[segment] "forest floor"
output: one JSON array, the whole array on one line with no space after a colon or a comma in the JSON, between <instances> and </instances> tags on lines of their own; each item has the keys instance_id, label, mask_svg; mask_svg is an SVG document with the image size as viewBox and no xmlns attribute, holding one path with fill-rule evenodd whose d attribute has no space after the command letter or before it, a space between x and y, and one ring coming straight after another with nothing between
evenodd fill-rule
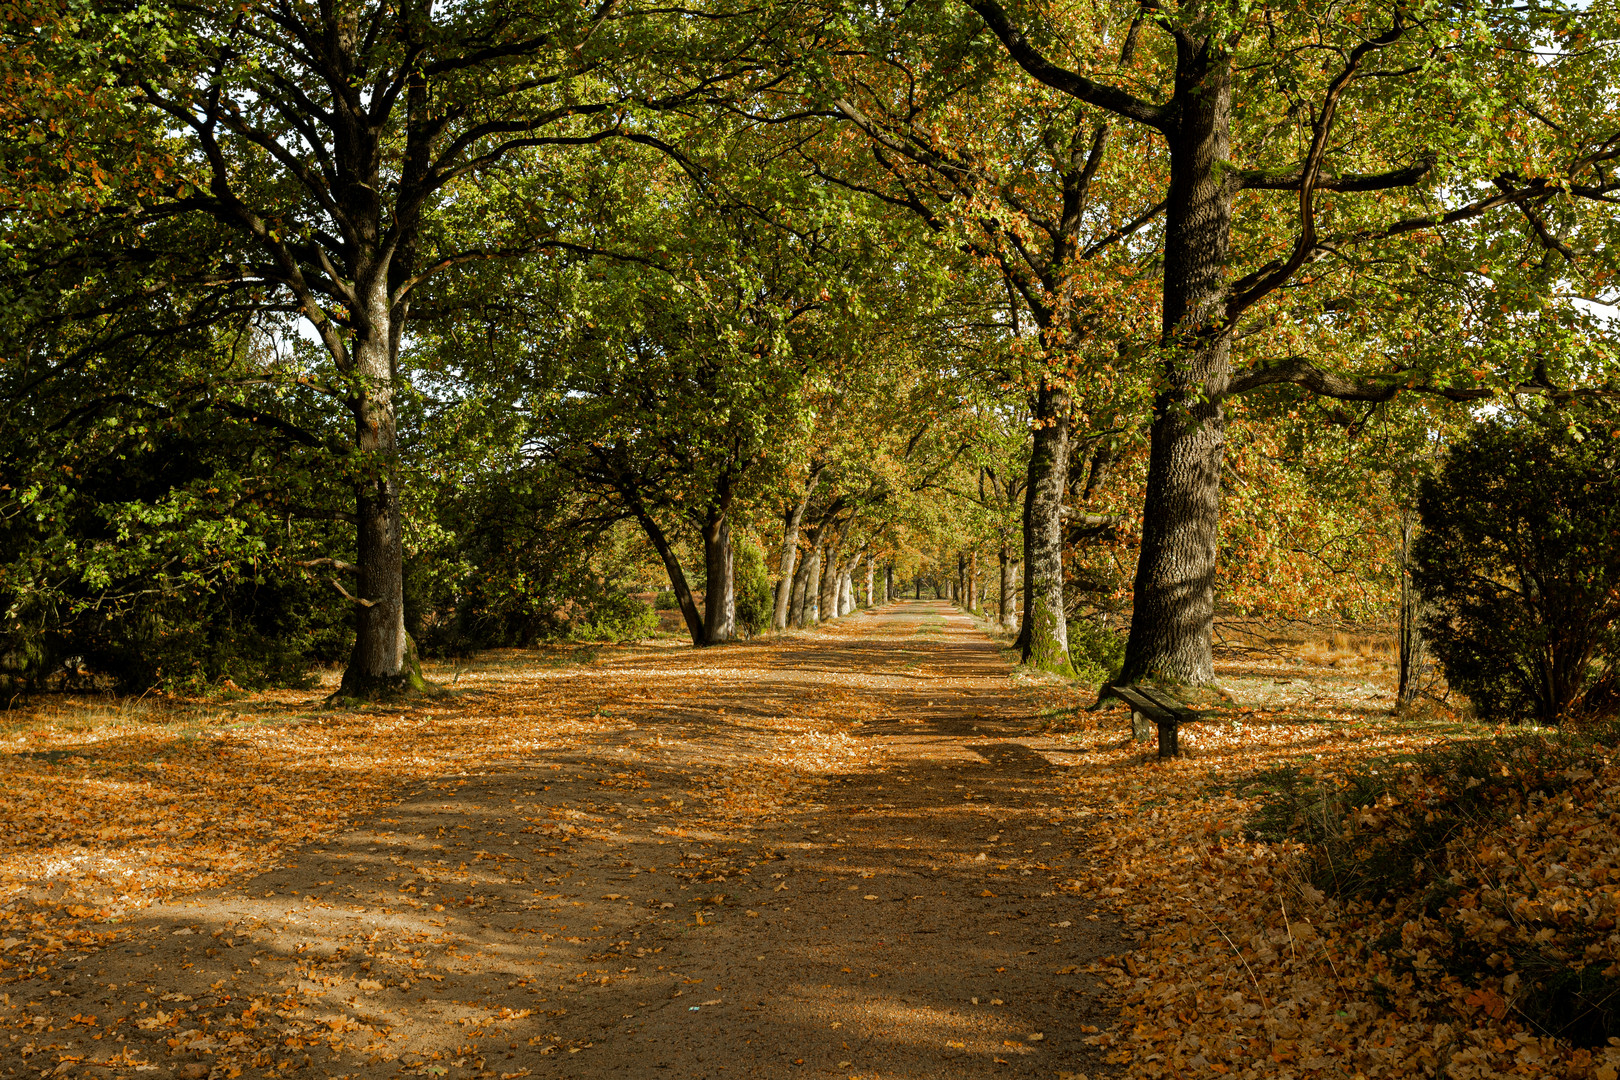
<instances>
[{"instance_id":1,"label":"forest floor","mask_svg":"<svg viewBox=\"0 0 1620 1080\"><path fill-rule=\"evenodd\" d=\"M0 1076L591 1077L1408 1076L1446 1067L1465 1035L1367 1000L1365 978L1333 953L1332 913L1290 910L1283 850L1246 840L1241 829L1275 768L1315 769L1424 744L1465 728L1389 718L1389 664L1378 656L1255 657L1222 665L1234 707L1191 731L1188 757L1163 763L1130 739L1124 710L1083 713L1089 692L1013 671L1010 654L969 618L942 602L902 602L818 629L701 652L663 642L636 647L493 653L432 672L452 693L411 707L328 710L321 691L264 693L221 702L49 702L0 723Z\"/></svg>"}]
</instances>

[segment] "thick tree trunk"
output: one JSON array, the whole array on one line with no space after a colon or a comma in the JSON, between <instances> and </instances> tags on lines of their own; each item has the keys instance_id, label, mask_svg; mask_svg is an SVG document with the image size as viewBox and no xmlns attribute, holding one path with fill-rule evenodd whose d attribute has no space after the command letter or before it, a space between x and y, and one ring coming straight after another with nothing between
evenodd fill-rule
<instances>
[{"instance_id":1,"label":"thick tree trunk","mask_svg":"<svg viewBox=\"0 0 1620 1080\"><path fill-rule=\"evenodd\" d=\"M852 613L854 609L854 592L851 569L846 568L840 576L840 616L846 616Z\"/></svg>"},{"instance_id":2,"label":"thick tree trunk","mask_svg":"<svg viewBox=\"0 0 1620 1080\"><path fill-rule=\"evenodd\" d=\"M865 560L866 572L866 583L865 587L866 597L865 606L869 608L877 606L875 595L875 560L869 555Z\"/></svg>"},{"instance_id":3,"label":"thick tree trunk","mask_svg":"<svg viewBox=\"0 0 1620 1080\"><path fill-rule=\"evenodd\" d=\"M339 689L342 696L368 698L421 691L427 688L405 629L400 492L397 471L397 428L393 393L394 369L386 289L372 307L369 334L355 343L354 360L363 388L350 403L356 426L356 444L369 470L356 489L357 549L356 640Z\"/></svg>"},{"instance_id":4,"label":"thick tree trunk","mask_svg":"<svg viewBox=\"0 0 1620 1080\"><path fill-rule=\"evenodd\" d=\"M795 625L801 627L812 625L818 621L818 600L823 560L824 540L818 536L805 563L805 580L800 598L796 601L798 609Z\"/></svg>"},{"instance_id":5,"label":"thick tree trunk","mask_svg":"<svg viewBox=\"0 0 1620 1080\"><path fill-rule=\"evenodd\" d=\"M883 596L883 603L886 605L892 602L894 595L894 566L892 562L886 565L885 570Z\"/></svg>"},{"instance_id":6,"label":"thick tree trunk","mask_svg":"<svg viewBox=\"0 0 1620 1080\"><path fill-rule=\"evenodd\" d=\"M1132 624L1121 683L1151 678L1200 686L1214 683L1211 646L1219 521L1219 483L1224 447L1224 414L1221 402L1230 378L1230 327L1226 326L1224 277L1232 222L1229 174L1231 85L1228 61L1218 42L1185 37L1179 42L1176 81L1181 110L1177 126L1169 133L1171 174L1167 208L1161 350L1168 385L1155 401L1141 547L1134 587Z\"/></svg>"},{"instance_id":7,"label":"thick tree trunk","mask_svg":"<svg viewBox=\"0 0 1620 1080\"><path fill-rule=\"evenodd\" d=\"M774 593L772 628L779 631L786 629L789 622L793 590L798 560L798 528L793 526L784 537L784 548L779 567L779 577Z\"/></svg>"},{"instance_id":8,"label":"thick tree trunk","mask_svg":"<svg viewBox=\"0 0 1620 1080\"><path fill-rule=\"evenodd\" d=\"M686 626L695 646L702 646L707 643L706 631L704 621L698 610L683 569L666 535L658 524L644 508L638 499L631 497L631 509L664 564Z\"/></svg>"},{"instance_id":9,"label":"thick tree trunk","mask_svg":"<svg viewBox=\"0 0 1620 1080\"><path fill-rule=\"evenodd\" d=\"M805 626L807 599L811 586L812 574L819 560L820 528L811 533L808 553L800 563L794 575L789 614L789 624L796 627Z\"/></svg>"},{"instance_id":10,"label":"thick tree trunk","mask_svg":"<svg viewBox=\"0 0 1620 1080\"><path fill-rule=\"evenodd\" d=\"M705 521L702 533L704 545L707 576L704 623L706 644L717 644L731 641L736 637L735 615L734 566L728 514L716 511Z\"/></svg>"},{"instance_id":11,"label":"thick tree trunk","mask_svg":"<svg viewBox=\"0 0 1620 1080\"><path fill-rule=\"evenodd\" d=\"M860 565L862 556L858 555L849 560L844 569L844 614L851 614L859 607L855 575Z\"/></svg>"},{"instance_id":12,"label":"thick tree trunk","mask_svg":"<svg viewBox=\"0 0 1620 1080\"><path fill-rule=\"evenodd\" d=\"M1019 639L1022 662L1028 666L1067 676L1074 675L1068 651L1066 616L1063 593L1063 496L1066 489L1069 451L1069 397L1063 389L1044 383L1037 394L1033 443L1025 495L1024 520L1025 582L1024 622Z\"/></svg>"}]
</instances>

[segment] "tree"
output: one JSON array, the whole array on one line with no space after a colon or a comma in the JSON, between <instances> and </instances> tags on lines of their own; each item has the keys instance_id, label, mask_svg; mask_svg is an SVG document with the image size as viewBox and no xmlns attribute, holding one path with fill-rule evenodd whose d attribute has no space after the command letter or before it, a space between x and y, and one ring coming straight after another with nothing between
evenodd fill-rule
<instances>
[{"instance_id":1,"label":"tree","mask_svg":"<svg viewBox=\"0 0 1620 1080\"><path fill-rule=\"evenodd\" d=\"M147 220L197 214L217 222L242 240L215 274L266 306L297 313L322 345L323 359L295 376L345 413L353 430L355 559L326 558L328 566L355 573L356 640L341 692L357 697L422 688L405 629L398 430L401 360L413 299L433 277L465 264L542 248L555 239L547 207L524 200L524 181L546 168L544 154L616 139L656 143L627 113L638 102L666 108L685 91L656 89L651 47L685 43L680 55L692 60L694 35L675 32L667 17L602 6L539 4L492 8L358 2L312 6L267 0L232 9L183 3L154 18L149 10L109 3L90 9L56 50L88 86L109 83L126 89L125 107L135 124L167 127L177 163L160 193L127 192ZM487 188L506 196L500 211L472 239L445 225ZM631 78L626 57L648 59Z\"/></svg>"},{"instance_id":2,"label":"tree","mask_svg":"<svg viewBox=\"0 0 1620 1080\"><path fill-rule=\"evenodd\" d=\"M828 30L822 59L803 62L801 80L826 117L859 130L867 141L869 161L836 135L807 148L819 175L832 183L866 192L923 223L986 295L1003 297L999 342L982 373L989 383L1018 385L1027 392L1030 450L1021 484L1025 615L1019 642L1024 663L1061 673L1070 671L1063 593L1064 500L1076 416L1109 426L1107 399L1117 395L1115 364L1130 352L1145 299L1133 263L1141 252L1135 239L1159 219L1164 203L1137 196L1154 174L1154 160L1142 141L1120 141L1111 119L1096 118L1030 80L998 74L967 26L926 4L895 18L886 10L855 11L848 31ZM1134 49L1134 35L1121 46L1127 60Z\"/></svg>"},{"instance_id":3,"label":"tree","mask_svg":"<svg viewBox=\"0 0 1620 1080\"><path fill-rule=\"evenodd\" d=\"M1345 378L1306 354L1234 368L1233 346L1293 310L1330 333L1334 306L1353 302L1356 272L1409 258L1445 229L1490 218L1498 231L1513 231L1504 210L1520 217L1536 245L1575 258L1584 199L1596 204L1620 188L1606 166L1620 155L1610 49L1616 37L1612 10L1508 3L1263 7L1197 0L1173 8L1119 3L1105 18L1071 17L1038 4L1011 10L997 0L967 0L1015 63L1033 78L1093 109L1157 133L1168 155L1159 364L1142 545L1134 588L1132 629L1122 680L1157 676L1180 682L1210 683L1225 400L1261 386L1287 384L1346 400L1378 401L1418 384L1453 397L1495 392L1453 368L1438 380L1399 357L1368 377ZM1117 46L1145 30L1162 34L1128 55ZM1509 268L1533 256L1507 245L1495 254ZM1517 368L1495 373L1504 381L1530 383ZM1297 287L1315 282L1316 300L1306 306ZM1074 58L1072 69L1052 60L1060 54Z\"/></svg>"}]
</instances>

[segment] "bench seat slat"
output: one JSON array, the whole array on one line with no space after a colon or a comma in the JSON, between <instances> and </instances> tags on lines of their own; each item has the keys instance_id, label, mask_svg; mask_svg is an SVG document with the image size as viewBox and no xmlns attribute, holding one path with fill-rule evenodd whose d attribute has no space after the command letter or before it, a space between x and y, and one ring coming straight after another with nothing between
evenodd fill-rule
<instances>
[{"instance_id":1,"label":"bench seat slat","mask_svg":"<svg viewBox=\"0 0 1620 1080\"><path fill-rule=\"evenodd\" d=\"M1131 706L1133 713L1139 713L1155 723L1159 733L1159 757L1174 757L1179 755L1179 745L1177 731L1180 724L1200 719L1198 711L1174 701L1169 701L1144 687L1132 685L1117 685L1112 688L1114 693Z\"/></svg>"}]
</instances>

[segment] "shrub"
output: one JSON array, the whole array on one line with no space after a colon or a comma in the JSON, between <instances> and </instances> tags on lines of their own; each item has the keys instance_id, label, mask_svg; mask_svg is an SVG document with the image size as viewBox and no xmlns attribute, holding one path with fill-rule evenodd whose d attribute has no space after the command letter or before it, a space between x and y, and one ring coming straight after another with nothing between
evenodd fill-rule
<instances>
[{"instance_id":1,"label":"shrub","mask_svg":"<svg viewBox=\"0 0 1620 1080\"><path fill-rule=\"evenodd\" d=\"M570 621L567 635L571 640L624 642L638 640L650 636L657 627L658 619L652 607L634 595L617 588L605 588L579 599L576 617Z\"/></svg>"},{"instance_id":2,"label":"shrub","mask_svg":"<svg viewBox=\"0 0 1620 1080\"><path fill-rule=\"evenodd\" d=\"M733 569L736 625L740 636L753 637L770 629L774 611L774 592L772 580L768 573L762 548L750 538L743 538L734 545Z\"/></svg>"},{"instance_id":3,"label":"shrub","mask_svg":"<svg viewBox=\"0 0 1620 1080\"><path fill-rule=\"evenodd\" d=\"M1604 429L1581 432L1561 413L1534 420L1494 420L1479 425L1452 453L1440 473L1424 482L1418 501L1424 528L1414 548L1414 579L1431 609L1423 629L1452 686L1469 697L1481 718L1556 723L1572 713L1612 712L1617 695L1615 663L1620 600L1620 442Z\"/></svg>"},{"instance_id":4,"label":"shrub","mask_svg":"<svg viewBox=\"0 0 1620 1080\"><path fill-rule=\"evenodd\" d=\"M1068 623L1068 640L1070 657L1077 676L1082 682L1099 685L1111 682L1118 676L1123 664L1126 642L1119 634L1089 619L1078 619Z\"/></svg>"},{"instance_id":5,"label":"shrub","mask_svg":"<svg viewBox=\"0 0 1620 1080\"><path fill-rule=\"evenodd\" d=\"M658 611L676 610L679 606L678 600L673 590L669 589L663 589L656 594L654 600L654 608Z\"/></svg>"}]
</instances>

